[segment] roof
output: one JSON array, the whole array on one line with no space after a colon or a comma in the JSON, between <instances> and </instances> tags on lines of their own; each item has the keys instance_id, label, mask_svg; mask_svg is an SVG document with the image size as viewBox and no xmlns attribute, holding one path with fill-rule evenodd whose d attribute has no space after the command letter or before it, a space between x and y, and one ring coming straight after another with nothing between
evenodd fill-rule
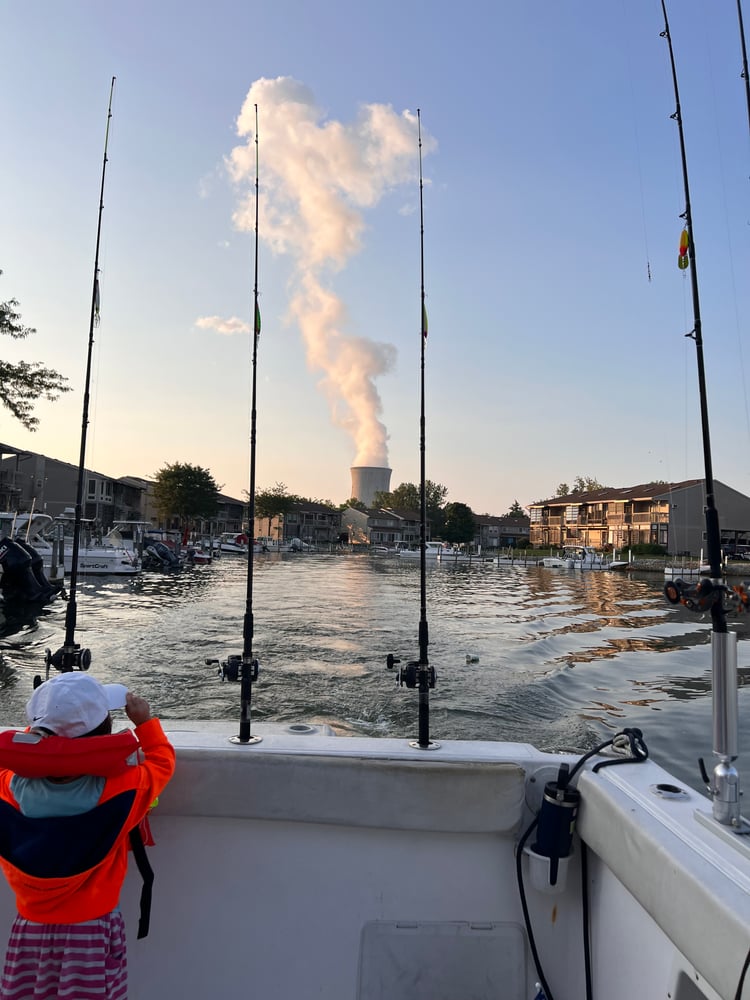
<instances>
[{"instance_id":1,"label":"roof","mask_svg":"<svg viewBox=\"0 0 750 1000\"><path fill-rule=\"evenodd\" d=\"M544 506L564 506L585 503L589 504L610 501L628 502L639 500L650 500L677 491L704 484L702 479L694 479L675 483L654 482L630 487L617 488L605 487L591 491L581 491L530 504L528 508Z\"/></svg>"},{"instance_id":2,"label":"roof","mask_svg":"<svg viewBox=\"0 0 750 1000\"><path fill-rule=\"evenodd\" d=\"M496 525L500 526L528 528L529 524L529 517L526 515L520 517L505 515L498 516L485 514L473 514L476 526L492 526Z\"/></svg>"},{"instance_id":3,"label":"roof","mask_svg":"<svg viewBox=\"0 0 750 1000\"><path fill-rule=\"evenodd\" d=\"M294 501L289 506L289 511L332 514L330 513L339 513L338 509L328 504L312 501Z\"/></svg>"}]
</instances>

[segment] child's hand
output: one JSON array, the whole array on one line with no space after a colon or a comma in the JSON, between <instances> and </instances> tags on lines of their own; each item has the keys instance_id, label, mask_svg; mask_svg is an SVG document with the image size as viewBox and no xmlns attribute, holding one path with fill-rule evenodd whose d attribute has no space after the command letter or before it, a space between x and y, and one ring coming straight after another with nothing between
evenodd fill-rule
<instances>
[{"instance_id":1,"label":"child's hand","mask_svg":"<svg viewBox=\"0 0 750 1000\"><path fill-rule=\"evenodd\" d=\"M137 727L151 718L151 712L149 704L145 699L130 692L127 692L125 709L127 716Z\"/></svg>"}]
</instances>

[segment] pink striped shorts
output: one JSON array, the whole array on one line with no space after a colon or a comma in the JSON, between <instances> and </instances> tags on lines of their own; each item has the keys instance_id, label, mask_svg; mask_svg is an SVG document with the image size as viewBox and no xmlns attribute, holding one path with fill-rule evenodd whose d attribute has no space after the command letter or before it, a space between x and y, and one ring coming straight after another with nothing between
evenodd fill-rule
<instances>
[{"instance_id":1,"label":"pink striped shorts","mask_svg":"<svg viewBox=\"0 0 750 1000\"><path fill-rule=\"evenodd\" d=\"M71 924L39 924L17 916L12 927L0 987L0 1000L127 1000L127 986L126 943L124 921L118 909L96 920Z\"/></svg>"}]
</instances>

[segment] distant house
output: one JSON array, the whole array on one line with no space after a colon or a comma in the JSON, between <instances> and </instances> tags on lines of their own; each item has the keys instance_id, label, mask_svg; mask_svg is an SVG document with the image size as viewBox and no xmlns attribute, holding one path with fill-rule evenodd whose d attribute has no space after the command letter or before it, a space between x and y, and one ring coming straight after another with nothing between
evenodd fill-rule
<instances>
[{"instance_id":1,"label":"distant house","mask_svg":"<svg viewBox=\"0 0 750 1000\"><path fill-rule=\"evenodd\" d=\"M521 517L480 515L474 514L476 529L474 544L484 552L519 546L523 542L528 542L530 537L530 521L528 517Z\"/></svg>"},{"instance_id":2,"label":"distant house","mask_svg":"<svg viewBox=\"0 0 750 1000\"><path fill-rule=\"evenodd\" d=\"M4 510L28 511L32 509L55 517L76 506L78 486L78 466L36 453L17 450L0 444L0 502ZM114 478L87 468L83 477L82 516L97 522L104 531L116 521L143 519L141 511L142 482L128 477Z\"/></svg>"},{"instance_id":3,"label":"distant house","mask_svg":"<svg viewBox=\"0 0 750 1000\"><path fill-rule=\"evenodd\" d=\"M75 507L78 487L78 467L37 453L22 451L0 443L0 510L25 511L33 509L55 517ZM111 477L87 468L83 478L82 517L96 522L100 530L107 531L115 522L144 521L155 527L180 528L178 517L160 518L154 502L153 481L134 476ZM219 493L217 515L195 525L204 533L242 532L247 524L248 504L244 501Z\"/></svg>"},{"instance_id":4,"label":"distant house","mask_svg":"<svg viewBox=\"0 0 750 1000\"><path fill-rule=\"evenodd\" d=\"M274 542L285 545L295 538L312 545L340 544L342 531L342 512L328 505L310 501L299 501L292 504L286 514L260 518L256 516L253 533L254 538L269 536Z\"/></svg>"},{"instance_id":5,"label":"distant house","mask_svg":"<svg viewBox=\"0 0 750 1000\"><path fill-rule=\"evenodd\" d=\"M416 511L369 508L362 511L349 506L342 513L342 531L347 532L349 544L358 545L385 546L393 549L399 544L415 548L420 542L420 514ZM427 526L427 540L431 536Z\"/></svg>"},{"instance_id":6,"label":"distant house","mask_svg":"<svg viewBox=\"0 0 750 1000\"><path fill-rule=\"evenodd\" d=\"M705 484L702 478L675 483L652 483L626 488L605 488L558 497L529 505L531 543L538 547L560 547L566 544L579 544L601 549L607 546L618 549L645 543L662 545L671 554L685 553L697 556L706 543L704 510L705 504ZM722 545L745 545L750 537L750 498L715 480L714 493L719 516Z\"/></svg>"}]
</instances>

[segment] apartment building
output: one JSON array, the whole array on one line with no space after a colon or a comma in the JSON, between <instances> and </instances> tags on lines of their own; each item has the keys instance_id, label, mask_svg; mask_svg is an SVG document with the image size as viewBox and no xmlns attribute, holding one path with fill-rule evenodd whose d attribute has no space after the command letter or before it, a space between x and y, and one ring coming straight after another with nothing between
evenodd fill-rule
<instances>
[{"instance_id":1,"label":"apartment building","mask_svg":"<svg viewBox=\"0 0 750 1000\"><path fill-rule=\"evenodd\" d=\"M531 544L537 547L559 547L569 544L587 545L599 550L606 548L622 549L638 544L648 543L662 545L669 553L698 555L705 546L705 484L702 478L675 483L653 483L625 488L606 488L549 499L529 505ZM750 498L716 480L714 484L715 501L719 514L722 545L744 545L750 537Z\"/></svg>"}]
</instances>

